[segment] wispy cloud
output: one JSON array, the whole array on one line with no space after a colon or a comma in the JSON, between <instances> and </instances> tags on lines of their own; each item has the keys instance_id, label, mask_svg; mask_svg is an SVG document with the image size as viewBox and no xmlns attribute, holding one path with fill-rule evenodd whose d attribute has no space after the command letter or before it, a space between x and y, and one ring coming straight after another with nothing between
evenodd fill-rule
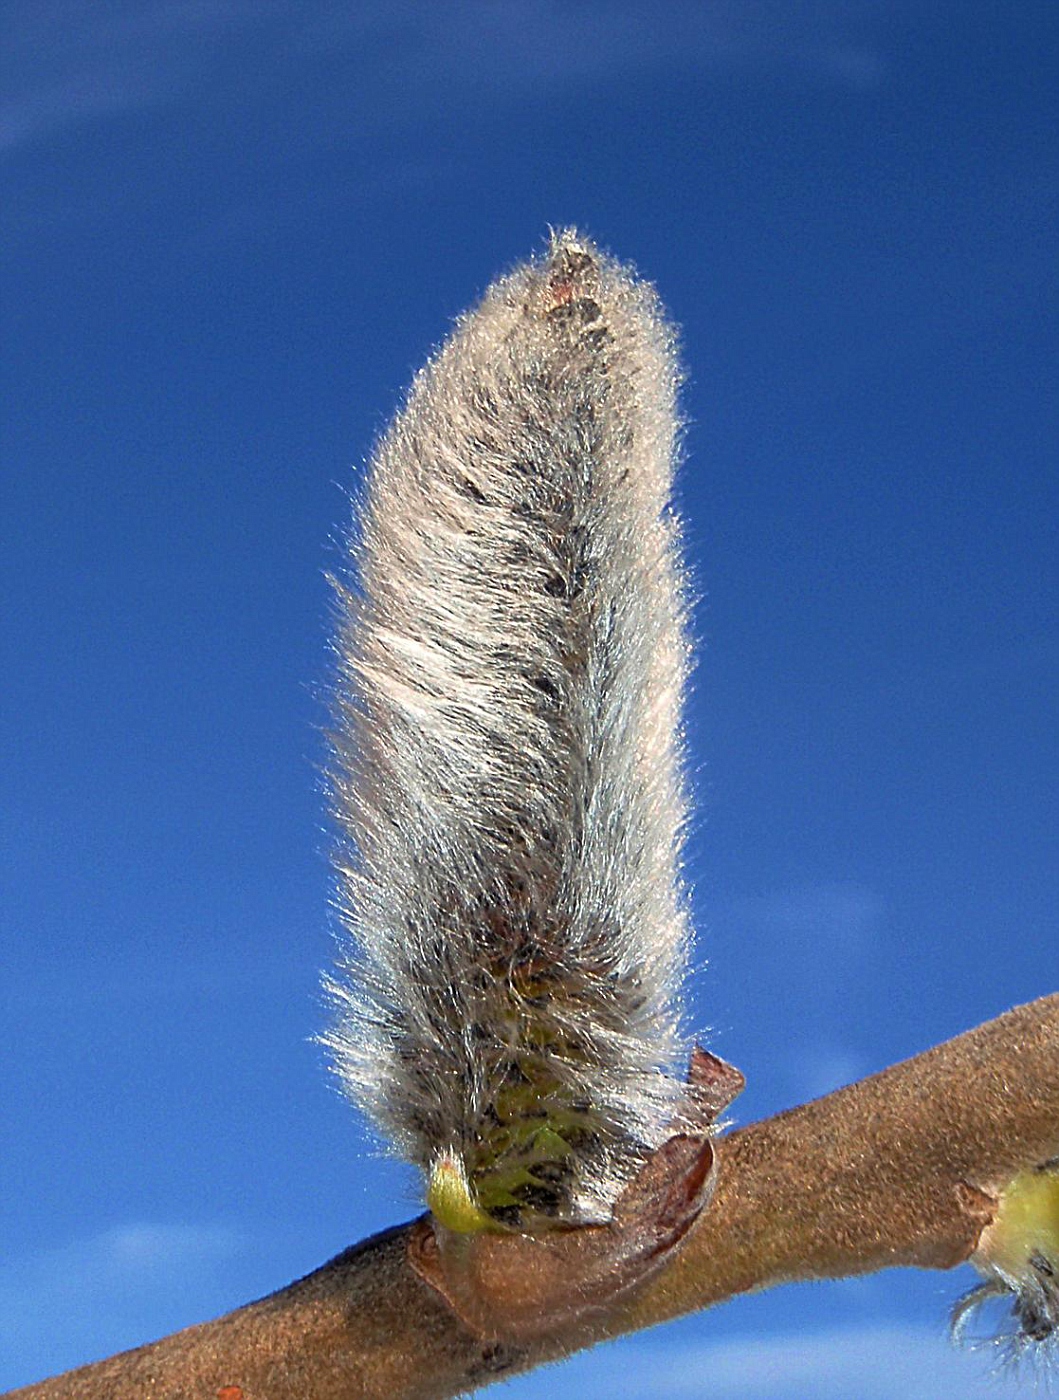
<instances>
[{"instance_id":1,"label":"wispy cloud","mask_svg":"<svg viewBox=\"0 0 1059 1400\"><path fill-rule=\"evenodd\" d=\"M240 1233L226 1226L140 1222L113 1228L101 1234L29 1256L0 1262L0 1390L148 1340L151 1336L200 1319L202 1303L249 1245Z\"/></svg>"},{"instance_id":2,"label":"wispy cloud","mask_svg":"<svg viewBox=\"0 0 1059 1400\"><path fill-rule=\"evenodd\" d=\"M265 0L258 7L229 0L141 3L119 0L85 6L74 0L27 0L5 19L7 71L0 103L0 151L11 150L61 131L115 115L164 105L185 91L206 64L212 43L221 35L250 22L261 23L272 10Z\"/></svg>"},{"instance_id":3,"label":"wispy cloud","mask_svg":"<svg viewBox=\"0 0 1059 1400\"><path fill-rule=\"evenodd\" d=\"M856 87L877 85L886 72L885 60L877 47L854 36L863 6L839 6L820 0L795 7L769 0L741 0L703 5L700 0L675 0L662 11L650 11L638 0L615 0L572 7L561 0L525 0L518 6L494 5L475 0L445 6L387 6L370 16L363 6L340 17L330 14L306 31L327 44L383 20L398 41L393 48L398 65L418 59L419 78L441 82L457 80L504 89L614 77L658 67L705 71L789 69L809 73L828 81Z\"/></svg>"},{"instance_id":4,"label":"wispy cloud","mask_svg":"<svg viewBox=\"0 0 1059 1400\"><path fill-rule=\"evenodd\" d=\"M942 1396L960 1396L962 1400L1013 1400L1027 1393L1025 1381L994 1374L981 1356L954 1348L943 1335L912 1327L879 1325L736 1339L724 1342L669 1346L657 1341L634 1342L590 1353L567 1364L558 1385L555 1373L527 1377L511 1384L507 1392L512 1400L574 1392L582 1400L692 1400L707 1395L713 1400L870 1400L936 1400Z\"/></svg>"},{"instance_id":5,"label":"wispy cloud","mask_svg":"<svg viewBox=\"0 0 1059 1400\"><path fill-rule=\"evenodd\" d=\"M140 1222L115 1227L91 1238L73 1242L20 1259L0 1260L0 1297L6 1298L29 1287L36 1288L43 1284L76 1293L102 1282L142 1284L153 1271L170 1273L208 1261L229 1257L242 1246L240 1233L226 1226Z\"/></svg>"},{"instance_id":6,"label":"wispy cloud","mask_svg":"<svg viewBox=\"0 0 1059 1400\"><path fill-rule=\"evenodd\" d=\"M883 917L882 901L872 890L852 882L795 886L739 899L730 906L732 916L745 921L771 936L804 939L826 949L830 957L833 953L854 952L876 933Z\"/></svg>"},{"instance_id":7,"label":"wispy cloud","mask_svg":"<svg viewBox=\"0 0 1059 1400\"><path fill-rule=\"evenodd\" d=\"M539 96L554 87L609 80L659 68L688 73L800 74L815 81L856 89L877 86L887 72L886 56L863 22L878 7L866 1L847 7L823 0L792 7L777 0L736 0L704 6L700 0L675 0L660 13L636 0L607 0L573 7L558 0L526 0L516 7L471 0L446 5L370 0L352 7L290 0L154 0L117 0L86 6L71 0L21 0L7 21L8 77L0 104L0 151L10 151L75 127L188 99L231 95L236 102L263 90L282 93L291 75L320 60L347 66L342 81L323 103L353 102L362 118L408 117L489 90L499 98Z\"/></svg>"},{"instance_id":8,"label":"wispy cloud","mask_svg":"<svg viewBox=\"0 0 1059 1400\"><path fill-rule=\"evenodd\" d=\"M752 995L755 1021L760 1033L754 1049L755 1074L743 1108L747 1113L756 1091L765 1090L765 1098L755 1102L753 1112L772 1111L779 1105L768 1094L779 1094L779 1103L815 1098L859 1077L869 1069L861 1050L864 995L888 933L888 914L884 900L876 890L852 880L789 885L726 899L704 909L704 923L714 937L723 941L729 965L737 958L753 980L744 983L743 996ZM811 1033L778 1038L769 1028L779 1025L804 1026L811 1024ZM708 978L700 989L708 994Z\"/></svg>"},{"instance_id":9,"label":"wispy cloud","mask_svg":"<svg viewBox=\"0 0 1059 1400\"><path fill-rule=\"evenodd\" d=\"M875 891L857 883L836 882L791 886L731 900L715 918L736 933L742 945L749 948L779 947L785 950L781 968L776 969L787 993L807 990L820 1010L846 1002L850 985L862 977L866 963L886 928L885 903Z\"/></svg>"}]
</instances>

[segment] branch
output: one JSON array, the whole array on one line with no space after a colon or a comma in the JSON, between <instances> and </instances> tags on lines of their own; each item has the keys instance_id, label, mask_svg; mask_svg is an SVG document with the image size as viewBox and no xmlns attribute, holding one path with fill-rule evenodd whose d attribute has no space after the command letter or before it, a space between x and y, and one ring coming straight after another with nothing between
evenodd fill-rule
<instances>
[{"instance_id":1,"label":"branch","mask_svg":"<svg viewBox=\"0 0 1059 1400\"><path fill-rule=\"evenodd\" d=\"M793 1280L859 1274L898 1264L947 1269L969 1258L996 1212L997 1200L1013 1177L1059 1155L1059 993L1024 1005L928 1052L821 1099L732 1133L715 1144L721 1168L712 1201L665 1263L647 1280L598 1311L571 1311L572 1320L529 1342L475 1334L412 1265L410 1254L431 1230L429 1216L382 1233L345 1252L309 1276L254 1304L143 1347L10 1394L9 1400L364 1400L442 1400L626 1332L644 1328L753 1289ZM487 1236L494 1254L527 1246L525 1236Z\"/></svg>"}]
</instances>

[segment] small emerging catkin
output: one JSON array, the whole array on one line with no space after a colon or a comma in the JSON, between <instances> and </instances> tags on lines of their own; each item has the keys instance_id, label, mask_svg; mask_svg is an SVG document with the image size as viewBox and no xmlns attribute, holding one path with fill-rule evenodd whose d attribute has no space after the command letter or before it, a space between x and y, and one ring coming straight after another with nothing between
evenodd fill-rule
<instances>
[{"instance_id":1,"label":"small emerging catkin","mask_svg":"<svg viewBox=\"0 0 1059 1400\"><path fill-rule=\"evenodd\" d=\"M1059 1156L1020 1173L1000 1193L993 1221L983 1232L970 1261L984 1277L984 1282L960 1300L953 1311L952 1327L957 1340L997 1347L1002 1357L1016 1362L1050 1352L1053 1358L1059 1339ZM970 1326L974 1315L993 1299L1007 1305L1009 1316L993 1334L975 1339Z\"/></svg>"},{"instance_id":2,"label":"small emerging catkin","mask_svg":"<svg viewBox=\"0 0 1059 1400\"><path fill-rule=\"evenodd\" d=\"M677 431L675 337L651 288L572 230L554 235L545 254L494 283L422 372L371 461L351 550L354 580L340 585L330 793L338 828L338 907L349 936L329 992L338 1014L325 1040L343 1087L398 1150L426 1171L430 1208L450 1228L539 1230L606 1219L621 1188L680 1121L680 989L687 956L688 913L678 870L684 817L680 720L688 657L679 531L670 503Z\"/></svg>"}]
</instances>

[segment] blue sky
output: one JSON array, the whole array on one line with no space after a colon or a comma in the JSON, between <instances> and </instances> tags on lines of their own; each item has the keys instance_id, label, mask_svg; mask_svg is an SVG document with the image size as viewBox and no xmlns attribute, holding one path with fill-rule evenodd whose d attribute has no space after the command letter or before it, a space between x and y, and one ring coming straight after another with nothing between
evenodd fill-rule
<instances>
[{"instance_id":1,"label":"blue sky","mask_svg":"<svg viewBox=\"0 0 1059 1400\"><path fill-rule=\"evenodd\" d=\"M418 1208L413 1175L386 1159L330 1085L313 1034L324 1024L317 979L330 958L326 829L319 787L329 592L353 477L418 364L494 275L539 246L549 224L575 223L652 278L683 329L689 429L680 491L697 594L699 661L688 718L697 812L689 853L699 940L690 1021L750 1079L735 1116L745 1122L869 1072L1059 985L1055 939L1057 742L1056 224L1059 13L1053 5L881 0L445 3L16 0L8 8L0 112L3 297L0 688L0 1388L97 1357L246 1302ZM942 1336L948 1306L970 1278L906 1272L749 1298L509 1386L510 1395L795 1397L1029 1394L1028 1383L987 1384L984 1358L952 1355Z\"/></svg>"}]
</instances>

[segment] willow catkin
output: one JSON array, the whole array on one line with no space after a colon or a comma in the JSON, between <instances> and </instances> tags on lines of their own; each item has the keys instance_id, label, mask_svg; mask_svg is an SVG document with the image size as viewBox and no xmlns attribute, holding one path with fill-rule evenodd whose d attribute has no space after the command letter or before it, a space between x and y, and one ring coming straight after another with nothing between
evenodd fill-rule
<instances>
[{"instance_id":1,"label":"willow catkin","mask_svg":"<svg viewBox=\"0 0 1059 1400\"><path fill-rule=\"evenodd\" d=\"M496 282L415 380L405 405L373 454L351 546L352 581L340 585L330 796L338 826L338 905L347 936L339 969L328 984L337 1019L324 1039L343 1086L397 1149L425 1170L433 1211L455 1229L547 1227L601 1220L646 1154L671 1134L679 1110L680 988L687 955L688 917L678 869L684 813L679 719L688 659L678 525L669 506L677 431L675 342L653 289L571 230L553 236L546 253Z\"/></svg>"}]
</instances>

